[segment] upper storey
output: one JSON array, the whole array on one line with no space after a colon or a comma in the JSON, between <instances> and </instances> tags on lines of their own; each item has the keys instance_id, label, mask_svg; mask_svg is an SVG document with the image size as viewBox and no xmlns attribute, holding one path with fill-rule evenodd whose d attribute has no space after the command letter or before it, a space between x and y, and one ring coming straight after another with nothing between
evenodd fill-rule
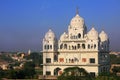
<instances>
[{"instance_id":1,"label":"upper storey","mask_svg":"<svg viewBox=\"0 0 120 80\"><path fill-rule=\"evenodd\" d=\"M104 50L108 51L109 49L109 39L106 33L103 30L99 35L97 31L97 29L96 31L94 27L89 31L87 33L87 27L86 27L84 19L82 17L81 18L77 12L76 15L71 19L68 27L68 31L63 33L60 37L59 41L58 42L53 31L50 28L49 30L46 34L43 40L43 50L45 47L45 51L46 50L46 46L49 46L51 47L49 48L53 48L54 49L55 47L57 51L57 47L56 47L57 45L59 49L62 50L65 48L67 50L74 50L79 49L77 50L81 49L82 51L82 49L86 50L90 49L88 50L95 49L93 50L97 49L95 50L99 49L102 50L106 51ZM49 47L48 47L47 50L48 50ZM93 47L94 45L94 49Z\"/></svg>"}]
</instances>

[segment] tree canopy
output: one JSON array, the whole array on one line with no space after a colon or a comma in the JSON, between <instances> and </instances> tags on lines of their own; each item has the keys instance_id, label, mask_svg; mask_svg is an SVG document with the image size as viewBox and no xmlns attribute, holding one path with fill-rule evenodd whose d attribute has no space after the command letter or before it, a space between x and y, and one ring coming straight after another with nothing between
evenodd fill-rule
<instances>
[{"instance_id":1,"label":"tree canopy","mask_svg":"<svg viewBox=\"0 0 120 80\"><path fill-rule=\"evenodd\" d=\"M69 68L65 68L63 73L58 77L58 80L92 80L92 79L89 74L85 69L77 67L67 67Z\"/></svg>"},{"instance_id":2,"label":"tree canopy","mask_svg":"<svg viewBox=\"0 0 120 80\"><path fill-rule=\"evenodd\" d=\"M43 60L42 55L39 54L41 53L36 52L32 52L32 53L24 58L28 59L32 59L33 61L34 64L35 62L35 66L40 66L41 63L42 65Z\"/></svg>"}]
</instances>

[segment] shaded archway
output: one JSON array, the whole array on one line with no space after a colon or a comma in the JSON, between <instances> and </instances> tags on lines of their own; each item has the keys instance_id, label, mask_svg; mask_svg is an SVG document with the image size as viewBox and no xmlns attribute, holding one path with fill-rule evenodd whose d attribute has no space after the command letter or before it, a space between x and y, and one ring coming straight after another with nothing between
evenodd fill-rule
<instances>
[{"instance_id":1,"label":"shaded archway","mask_svg":"<svg viewBox=\"0 0 120 80\"><path fill-rule=\"evenodd\" d=\"M64 44L64 49L67 49L67 44Z\"/></svg>"},{"instance_id":2,"label":"shaded archway","mask_svg":"<svg viewBox=\"0 0 120 80\"><path fill-rule=\"evenodd\" d=\"M55 53L54 57L54 61L58 61L58 57Z\"/></svg>"},{"instance_id":3,"label":"shaded archway","mask_svg":"<svg viewBox=\"0 0 120 80\"><path fill-rule=\"evenodd\" d=\"M85 49L85 44L82 44L82 48Z\"/></svg>"},{"instance_id":4,"label":"shaded archway","mask_svg":"<svg viewBox=\"0 0 120 80\"><path fill-rule=\"evenodd\" d=\"M58 72L62 69L58 67L54 69L54 75L58 75L59 73Z\"/></svg>"},{"instance_id":5,"label":"shaded archway","mask_svg":"<svg viewBox=\"0 0 120 80\"><path fill-rule=\"evenodd\" d=\"M78 37L79 38L81 38L81 34L79 32Z\"/></svg>"},{"instance_id":6,"label":"shaded archway","mask_svg":"<svg viewBox=\"0 0 120 80\"><path fill-rule=\"evenodd\" d=\"M60 47L61 50L63 48L63 44L61 44Z\"/></svg>"},{"instance_id":7,"label":"shaded archway","mask_svg":"<svg viewBox=\"0 0 120 80\"><path fill-rule=\"evenodd\" d=\"M77 44L77 48L79 49L80 48L80 44Z\"/></svg>"}]
</instances>

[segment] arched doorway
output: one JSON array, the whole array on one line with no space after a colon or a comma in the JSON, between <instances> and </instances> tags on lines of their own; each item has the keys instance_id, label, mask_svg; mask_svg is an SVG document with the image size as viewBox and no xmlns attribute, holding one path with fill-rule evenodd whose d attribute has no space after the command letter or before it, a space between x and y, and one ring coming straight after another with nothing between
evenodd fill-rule
<instances>
[{"instance_id":1,"label":"arched doorway","mask_svg":"<svg viewBox=\"0 0 120 80\"><path fill-rule=\"evenodd\" d=\"M58 75L59 73L58 72L62 69L58 67L54 69L54 75Z\"/></svg>"}]
</instances>

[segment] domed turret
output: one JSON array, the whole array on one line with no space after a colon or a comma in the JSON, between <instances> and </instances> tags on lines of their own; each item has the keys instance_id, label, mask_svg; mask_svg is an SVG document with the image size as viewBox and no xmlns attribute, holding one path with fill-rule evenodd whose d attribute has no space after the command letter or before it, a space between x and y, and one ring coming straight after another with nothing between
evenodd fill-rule
<instances>
[{"instance_id":1,"label":"domed turret","mask_svg":"<svg viewBox=\"0 0 120 80\"><path fill-rule=\"evenodd\" d=\"M79 16L79 14L78 14L78 10L76 11L76 14L75 17L74 17L71 19L70 25L68 26L68 34L70 39L77 39L77 37L79 37L79 39L81 39L84 38L84 35L87 33L87 29L83 18ZM78 35L80 35L78 36ZM80 37L79 36L80 36Z\"/></svg>"},{"instance_id":2,"label":"domed turret","mask_svg":"<svg viewBox=\"0 0 120 80\"><path fill-rule=\"evenodd\" d=\"M94 29L96 28L92 28L88 33L89 34L87 34L89 39L93 40L97 40L98 38L98 32Z\"/></svg>"},{"instance_id":3,"label":"domed turret","mask_svg":"<svg viewBox=\"0 0 120 80\"><path fill-rule=\"evenodd\" d=\"M84 26L84 19L77 14L76 15L76 16L72 18L72 19L70 23L71 27L76 27L83 28Z\"/></svg>"},{"instance_id":4,"label":"domed turret","mask_svg":"<svg viewBox=\"0 0 120 80\"><path fill-rule=\"evenodd\" d=\"M54 40L55 39L55 35L53 31L50 29L49 30L46 34L45 37L46 40Z\"/></svg>"},{"instance_id":5,"label":"domed turret","mask_svg":"<svg viewBox=\"0 0 120 80\"><path fill-rule=\"evenodd\" d=\"M108 39L108 38L107 34L103 31L101 31L101 33L99 35L101 42L107 41Z\"/></svg>"},{"instance_id":6,"label":"domed turret","mask_svg":"<svg viewBox=\"0 0 120 80\"><path fill-rule=\"evenodd\" d=\"M66 32L65 32L61 35L60 40L64 40L68 38L68 36Z\"/></svg>"}]
</instances>

